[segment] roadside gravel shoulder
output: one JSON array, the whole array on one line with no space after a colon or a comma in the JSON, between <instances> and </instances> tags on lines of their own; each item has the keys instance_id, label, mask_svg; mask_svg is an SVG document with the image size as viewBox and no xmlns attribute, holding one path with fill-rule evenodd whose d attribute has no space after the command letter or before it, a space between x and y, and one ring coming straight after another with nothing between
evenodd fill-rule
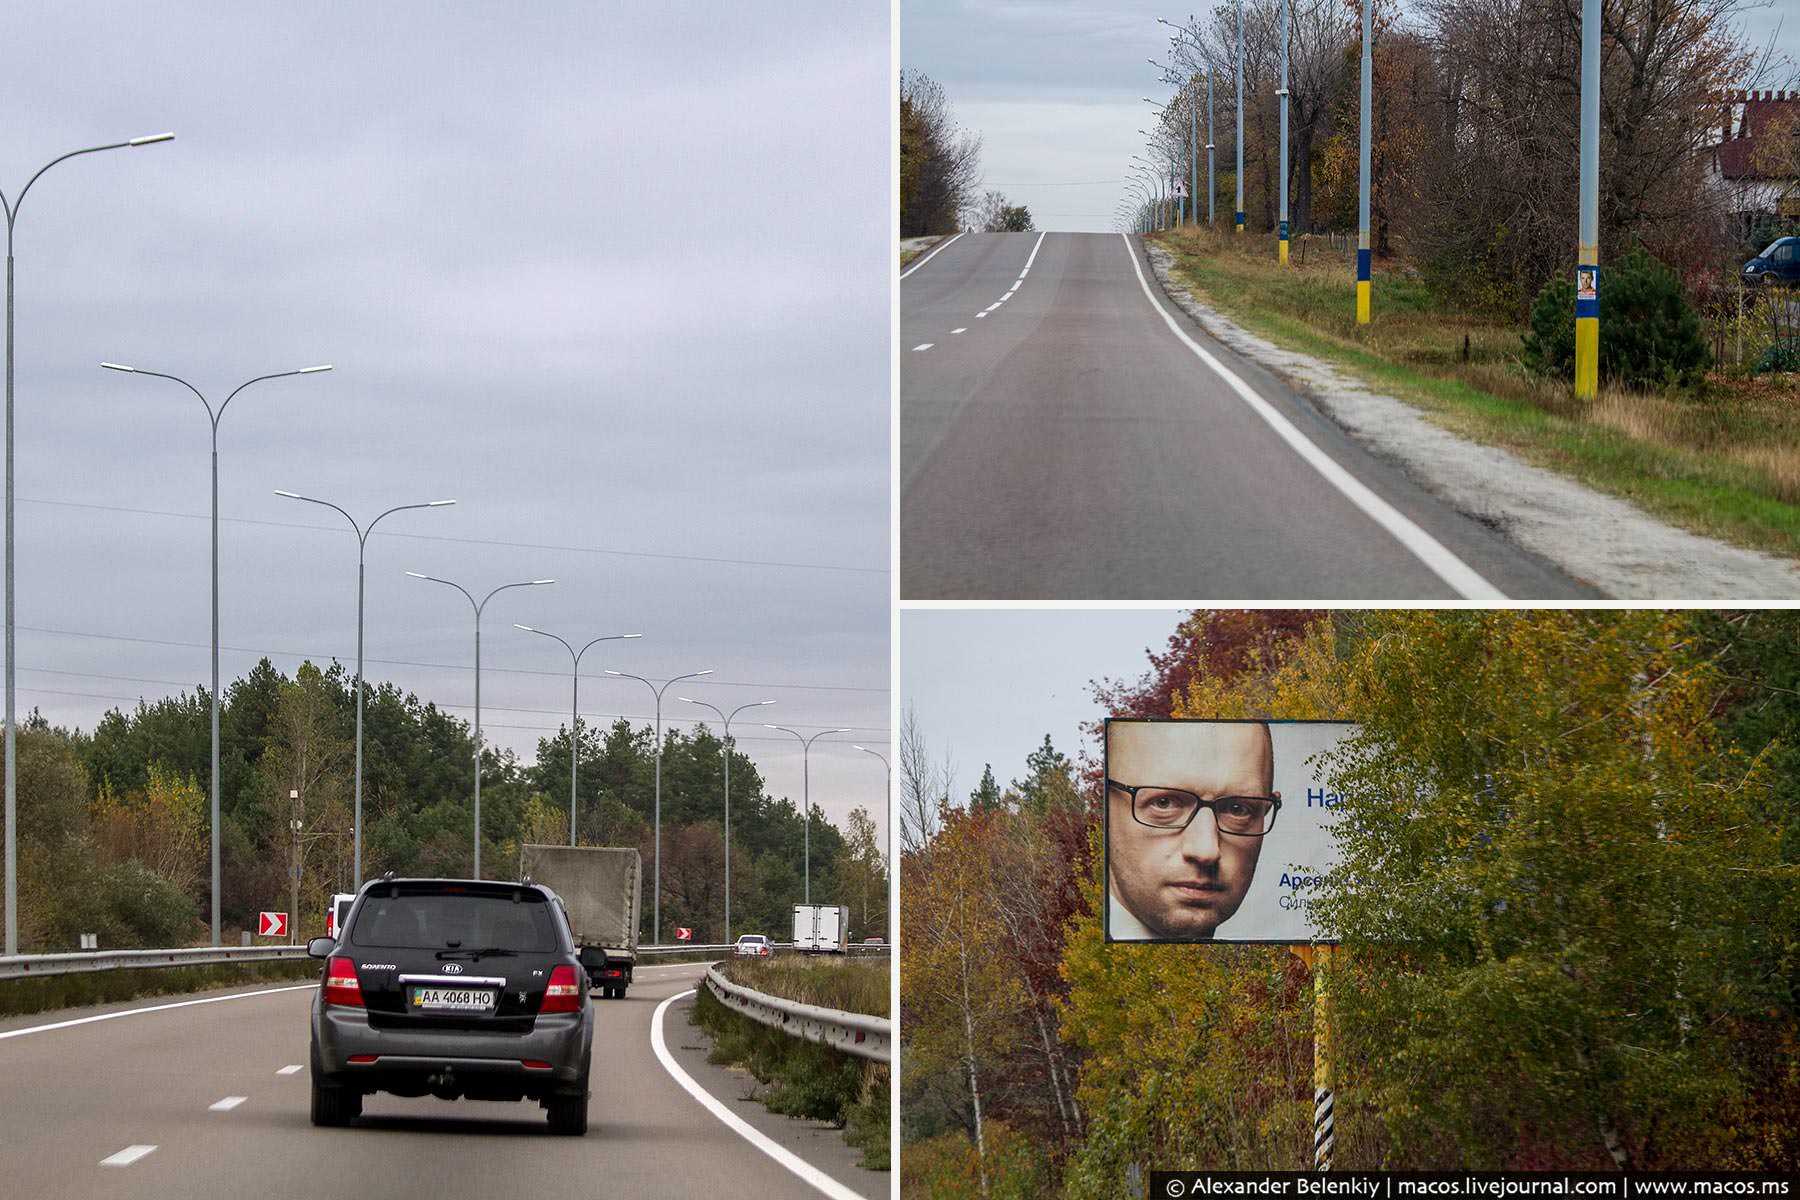
<instances>
[{"instance_id":1,"label":"roadside gravel shoulder","mask_svg":"<svg viewBox=\"0 0 1800 1200\"><path fill-rule=\"evenodd\" d=\"M1154 244L1146 244L1150 264L1166 297L1216 340L1281 376L1372 453L1396 466L1434 495L1613 598L1668 603L1789 601L1800 597L1800 564L1667 526L1628 502L1597 492L1500 449L1469 442L1432 423L1419 409L1373 390L1343 370L1289 350L1248 331L1196 299L1171 275L1172 255Z\"/></svg>"}]
</instances>

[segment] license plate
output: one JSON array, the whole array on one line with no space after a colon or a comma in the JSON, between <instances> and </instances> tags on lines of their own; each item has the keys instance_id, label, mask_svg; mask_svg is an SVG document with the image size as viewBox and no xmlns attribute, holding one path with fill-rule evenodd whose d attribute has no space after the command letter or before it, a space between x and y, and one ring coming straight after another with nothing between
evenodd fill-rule
<instances>
[{"instance_id":1,"label":"license plate","mask_svg":"<svg viewBox=\"0 0 1800 1200\"><path fill-rule=\"evenodd\" d=\"M411 1008L422 1011L484 1012L494 1009L497 1003L497 991L485 989L419 987L411 991Z\"/></svg>"}]
</instances>

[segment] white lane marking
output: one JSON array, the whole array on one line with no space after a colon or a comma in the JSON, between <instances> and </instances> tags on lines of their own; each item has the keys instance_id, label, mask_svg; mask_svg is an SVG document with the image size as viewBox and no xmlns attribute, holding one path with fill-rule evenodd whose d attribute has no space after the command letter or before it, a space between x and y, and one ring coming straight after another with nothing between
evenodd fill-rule
<instances>
[{"instance_id":1,"label":"white lane marking","mask_svg":"<svg viewBox=\"0 0 1800 1200\"><path fill-rule=\"evenodd\" d=\"M1008 289L1009 293L1016 292L1022 283L1022 277L1020 280L1015 282L1012 287Z\"/></svg>"},{"instance_id":2,"label":"white lane marking","mask_svg":"<svg viewBox=\"0 0 1800 1200\"><path fill-rule=\"evenodd\" d=\"M291 1064L279 1069L276 1074L285 1076L296 1074L304 1068L301 1064Z\"/></svg>"},{"instance_id":3,"label":"white lane marking","mask_svg":"<svg viewBox=\"0 0 1800 1200\"><path fill-rule=\"evenodd\" d=\"M315 989L319 986L315 983L303 984L214 997L183 1001L124 1010L0 1032L0 1040L120 1018L126 1016L163 1011L197 1005L209 1004L284 992Z\"/></svg>"},{"instance_id":4,"label":"white lane marking","mask_svg":"<svg viewBox=\"0 0 1800 1200\"><path fill-rule=\"evenodd\" d=\"M917 352L929 350L935 343L925 343L914 347L912 351Z\"/></svg>"},{"instance_id":5,"label":"white lane marking","mask_svg":"<svg viewBox=\"0 0 1800 1200\"><path fill-rule=\"evenodd\" d=\"M921 267L940 251L963 235L961 232L940 243L922 257L916 261L905 271L900 274L899 278L903 280L909 275Z\"/></svg>"},{"instance_id":6,"label":"white lane marking","mask_svg":"<svg viewBox=\"0 0 1800 1200\"><path fill-rule=\"evenodd\" d=\"M209 1111L229 1111L239 1106L248 1099L244 1096L227 1096L209 1106Z\"/></svg>"},{"instance_id":7,"label":"white lane marking","mask_svg":"<svg viewBox=\"0 0 1800 1200\"><path fill-rule=\"evenodd\" d=\"M1425 566L1468 601L1505 602L1506 595L1322 451L1259 394L1188 335L1151 292L1128 235L1121 235L1144 295L1169 328L1203 363L1220 376L1271 429L1349 500L1410 551Z\"/></svg>"},{"instance_id":8,"label":"white lane marking","mask_svg":"<svg viewBox=\"0 0 1800 1200\"><path fill-rule=\"evenodd\" d=\"M157 1149L156 1145L135 1144L127 1147L101 1160L99 1165L119 1167L128 1166Z\"/></svg>"},{"instance_id":9,"label":"white lane marking","mask_svg":"<svg viewBox=\"0 0 1800 1200\"><path fill-rule=\"evenodd\" d=\"M951 331L952 334L960 334L967 331L965 326L960 328L956 328Z\"/></svg>"},{"instance_id":10,"label":"white lane marking","mask_svg":"<svg viewBox=\"0 0 1800 1200\"><path fill-rule=\"evenodd\" d=\"M980 313L975 314L975 319L983 319L987 314L985 311Z\"/></svg>"},{"instance_id":11,"label":"white lane marking","mask_svg":"<svg viewBox=\"0 0 1800 1200\"><path fill-rule=\"evenodd\" d=\"M858 1194L797 1156L748 1124L709 1093L682 1070L666 1047L663 1032L665 1014L672 1004L695 994L697 988L675 994L661 1002L654 1013L651 1027L652 1047L657 1057L671 1077L698 1102L734 1132L806 1183L835 1200L861 1200Z\"/></svg>"},{"instance_id":12,"label":"white lane marking","mask_svg":"<svg viewBox=\"0 0 1800 1200\"><path fill-rule=\"evenodd\" d=\"M1040 236L1031 253L1023 270L1021 272L1020 277L1021 281L1029 271L1044 240L1047 235L1047 231L1040 232Z\"/></svg>"},{"instance_id":13,"label":"white lane marking","mask_svg":"<svg viewBox=\"0 0 1800 1200\"><path fill-rule=\"evenodd\" d=\"M1000 302L988 306L985 312L991 312L1000 307Z\"/></svg>"}]
</instances>

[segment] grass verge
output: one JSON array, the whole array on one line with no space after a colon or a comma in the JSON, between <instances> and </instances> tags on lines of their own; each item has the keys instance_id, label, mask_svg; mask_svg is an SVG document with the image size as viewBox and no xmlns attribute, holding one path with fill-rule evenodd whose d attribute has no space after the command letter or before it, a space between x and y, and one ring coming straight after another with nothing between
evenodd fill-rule
<instances>
[{"instance_id":1,"label":"grass verge","mask_svg":"<svg viewBox=\"0 0 1800 1200\"><path fill-rule=\"evenodd\" d=\"M1440 425L1471 440L1508 449L1522 458L1629 501L1673 525L1791 558L1800 556L1800 381L1715 370L1703 392L1650 394L1605 387L1593 402L1576 403L1566 384L1534 378L1521 364L1520 328L1497 318L1454 308L1402 272L1377 264L1371 326L1355 325L1353 260L1316 247L1288 268L1279 267L1268 241L1212 231L1183 229L1154 236L1174 256L1173 278L1201 301L1250 330L1295 351L1332 363L1380 392L1412 403Z\"/></svg>"},{"instance_id":2,"label":"grass verge","mask_svg":"<svg viewBox=\"0 0 1800 1200\"><path fill-rule=\"evenodd\" d=\"M0 981L0 1016L11 1016L132 1000L141 997L192 993L216 988L258 983L317 980L322 965L312 960L286 962L223 963L204 966L155 968L66 974Z\"/></svg>"},{"instance_id":3,"label":"grass verge","mask_svg":"<svg viewBox=\"0 0 1800 1200\"><path fill-rule=\"evenodd\" d=\"M852 1056L763 1025L727 1008L703 984L697 994L691 1021L711 1034L714 1044L709 1061L744 1068L767 1087L761 1099L771 1112L833 1123L845 1130L845 1140L862 1153L861 1166L872 1171L890 1169L889 1112L890 1069L885 1065ZM884 1012L888 1011L887 968L884 960L877 968L863 964L820 965L813 973L817 976L864 976L863 982L805 983L801 994L778 990L758 971L741 970L750 964L733 964L732 981L790 999L853 1011ZM868 997L876 988L868 978L879 974L879 1006L861 1008L819 997L838 996ZM792 983L801 973L782 971L781 977ZM753 967L764 969L788 964L758 962Z\"/></svg>"}]
</instances>

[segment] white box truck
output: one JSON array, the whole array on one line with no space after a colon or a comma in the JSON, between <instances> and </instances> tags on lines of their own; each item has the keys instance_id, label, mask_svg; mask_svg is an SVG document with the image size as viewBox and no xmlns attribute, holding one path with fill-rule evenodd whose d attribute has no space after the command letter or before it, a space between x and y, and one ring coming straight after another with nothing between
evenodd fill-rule
<instances>
[{"instance_id":1,"label":"white box truck","mask_svg":"<svg viewBox=\"0 0 1800 1200\"><path fill-rule=\"evenodd\" d=\"M636 848L524 845L521 852L521 879L549 886L564 902L581 963L588 974L590 988L608 998L622 998L631 982L637 952L641 888L641 860Z\"/></svg>"},{"instance_id":2,"label":"white box truck","mask_svg":"<svg viewBox=\"0 0 1800 1200\"><path fill-rule=\"evenodd\" d=\"M807 953L844 953L848 929L848 908L843 906L796 904L794 910L793 945L796 950Z\"/></svg>"}]
</instances>

